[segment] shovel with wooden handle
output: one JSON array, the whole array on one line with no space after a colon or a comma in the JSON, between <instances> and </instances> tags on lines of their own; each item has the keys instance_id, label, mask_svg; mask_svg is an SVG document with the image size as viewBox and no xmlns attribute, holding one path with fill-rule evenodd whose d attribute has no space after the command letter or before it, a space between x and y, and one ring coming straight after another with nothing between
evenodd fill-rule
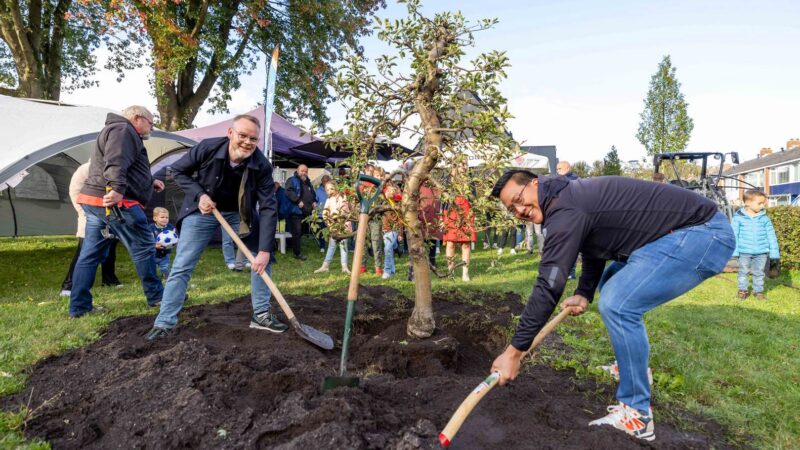
<instances>
[{"instance_id":1,"label":"shovel with wooden handle","mask_svg":"<svg viewBox=\"0 0 800 450\"><path fill-rule=\"evenodd\" d=\"M296 332L304 339L325 350L330 350L334 348L334 343L331 337L307 325L300 323L297 319L286 301L270 277L264 270L260 275L278 302L282 310L293 327ZM216 208L211 211L224 229L251 263L254 264L255 259L250 251Z\"/></svg>"},{"instance_id":2,"label":"shovel with wooden handle","mask_svg":"<svg viewBox=\"0 0 800 450\"><path fill-rule=\"evenodd\" d=\"M326 377L323 383L323 391L333 389L337 387L357 387L361 381L358 377L346 376L346 371L352 322L354 313L355 303L358 297L358 281L362 262L369 219L369 211L374 201L381 194L381 180L361 174L358 178L355 189L360 205L355 247L348 293L346 315L341 357L339 375ZM374 193L370 196L364 196L361 187L362 180L374 185Z\"/></svg>"},{"instance_id":3,"label":"shovel with wooden handle","mask_svg":"<svg viewBox=\"0 0 800 450\"><path fill-rule=\"evenodd\" d=\"M500 372L494 371L472 391L465 399L453 415L439 436L439 441L445 448L449 446L458 431L468 416L481 400L497 383L500 377ZM565 308L553 319L544 326L535 337L530 347L522 356L522 359L541 343L541 342L555 327L559 323L570 313L570 308Z\"/></svg>"}]
</instances>

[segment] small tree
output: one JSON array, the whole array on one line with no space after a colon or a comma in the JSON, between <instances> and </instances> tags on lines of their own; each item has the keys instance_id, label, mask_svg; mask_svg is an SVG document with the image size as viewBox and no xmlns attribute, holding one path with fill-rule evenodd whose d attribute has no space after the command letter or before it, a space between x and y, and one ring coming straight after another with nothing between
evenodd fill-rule
<instances>
[{"instance_id":1,"label":"small tree","mask_svg":"<svg viewBox=\"0 0 800 450\"><path fill-rule=\"evenodd\" d=\"M582 160L579 160L572 164L571 169L574 174L580 178L585 178L589 176L590 172L590 168L587 162Z\"/></svg>"},{"instance_id":2,"label":"small tree","mask_svg":"<svg viewBox=\"0 0 800 450\"><path fill-rule=\"evenodd\" d=\"M660 64L656 73L652 76L648 93L644 101L645 107L641 115L641 121L636 136L639 141L646 149L648 155L653 155L658 153L681 152L686 148L693 129L693 120L688 116L686 103L680 89L681 84L677 80L675 75L676 69L672 66L670 56L666 54Z\"/></svg>"},{"instance_id":3,"label":"small tree","mask_svg":"<svg viewBox=\"0 0 800 450\"><path fill-rule=\"evenodd\" d=\"M602 176L603 174L603 161L599 160L595 160L592 164L591 170L589 172L589 176L591 177Z\"/></svg>"},{"instance_id":4,"label":"small tree","mask_svg":"<svg viewBox=\"0 0 800 450\"><path fill-rule=\"evenodd\" d=\"M602 170L602 174L608 176L613 175L617 176L622 175L622 165L619 159L618 154L616 147L613 144L610 150L605 157L603 161Z\"/></svg>"},{"instance_id":5,"label":"small tree","mask_svg":"<svg viewBox=\"0 0 800 450\"><path fill-rule=\"evenodd\" d=\"M482 220L490 209L497 210L497 202L489 199L492 183L511 156L519 150L505 131L504 124L510 116L498 87L508 63L504 53L494 51L479 55L468 63L463 60L465 47L474 46L474 33L492 27L497 20L484 20L470 25L459 12L442 12L431 18L422 15L419 0L408 0L406 17L395 21L379 20L376 26L377 37L396 50L396 55L377 57L374 71L368 70L362 57L352 53L333 86L348 110L344 132L335 133L331 138L345 141L354 149L353 166L359 168L374 155L381 136L394 140L402 131L420 137L417 162L406 175L400 210L407 230L410 258L415 274L415 307L408 322L407 331L413 337L428 337L434 332L435 324L432 307L431 278L421 222L418 217L420 187L427 181L441 188L442 201L451 204L457 195L469 197L476 222ZM451 170L465 167L468 160L482 160L482 170Z\"/></svg>"}]
</instances>

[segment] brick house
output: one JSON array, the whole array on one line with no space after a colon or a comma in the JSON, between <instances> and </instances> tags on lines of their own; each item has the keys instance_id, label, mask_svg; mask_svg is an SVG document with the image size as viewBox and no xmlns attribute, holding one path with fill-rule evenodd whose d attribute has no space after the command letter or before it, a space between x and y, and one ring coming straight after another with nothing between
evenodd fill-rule
<instances>
[{"instance_id":1,"label":"brick house","mask_svg":"<svg viewBox=\"0 0 800 450\"><path fill-rule=\"evenodd\" d=\"M768 198L769 206L788 205L797 199L800 194L800 139L792 139L787 142L786 148L774 153L770 148L762 148L757 158L742 163L724 171L722 175L736 179L725 178L724 181L728 198L732 203L741 204L744 190L751 189L752 185L764 191Z\"/></svg>"}]
</instances>

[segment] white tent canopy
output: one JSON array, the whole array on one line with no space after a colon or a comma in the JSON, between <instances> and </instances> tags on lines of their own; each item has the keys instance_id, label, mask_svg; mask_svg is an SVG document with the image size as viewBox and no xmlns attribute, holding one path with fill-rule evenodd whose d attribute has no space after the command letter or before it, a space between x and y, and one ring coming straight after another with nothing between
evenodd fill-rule
<instances>
[{"instance_id":1,"label":"white tent canopy","mask_svg":"<svg viewBox=\"0 0 800 450\"><path fill-rule=\"evenodd\" d=\"M88 161L98 133L104 126L107 114L115 111L106 108L68 105L45 101L14 98L0 95L0 135L4 136L0 144L0 236L55 234L68 234L74 232L76 215L69 201L68 190L69 179L76 168L81 164ZM145 144L151 162L176 149L189 147L194 144L193 140L155 129Z\"/></svg>"}]
</instances>

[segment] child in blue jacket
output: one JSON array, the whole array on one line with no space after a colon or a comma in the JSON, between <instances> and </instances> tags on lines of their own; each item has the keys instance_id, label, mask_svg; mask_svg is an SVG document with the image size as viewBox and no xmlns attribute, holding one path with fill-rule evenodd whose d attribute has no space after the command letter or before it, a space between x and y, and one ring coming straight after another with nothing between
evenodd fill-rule
<instances>
[{"instance_id":1,"label":"child in blue jacket","mask_svg":"<svg viewBox=\"0 0 800 450\"><path fill-rule=\"evenodd\" d=\"M734 215L731 223L736 239L736 247L733 256L738 256L738 299L745 300L748 296L748 271L752 271L753 279L753 293L757 300L767 300L764 294L764 276L767 259L774 260L779 259L779 249L776 235L771 221L764 211L764 207L767 199L765 194L758 190L746 190L744 194L745 207L737 211Z\"/></svg>"},{"instance_id":2,"label":"child in blue jacket","mask_svg":"<svg viewBox=\"0 0 800 450\"><path fill-rule=\"evenodd\" d=\"M166 208L160 207L156 207L153 211L153 222L150 226L154 239L157 239L159 234L165 231L175 230L175 227L169 223L169 212ZM158 268L159 268L164 279L168 278L170 269L170 255L171 249L165 247L158 243L155 244L156 250L155 261Z\"/></svg>"}]
</instances>

